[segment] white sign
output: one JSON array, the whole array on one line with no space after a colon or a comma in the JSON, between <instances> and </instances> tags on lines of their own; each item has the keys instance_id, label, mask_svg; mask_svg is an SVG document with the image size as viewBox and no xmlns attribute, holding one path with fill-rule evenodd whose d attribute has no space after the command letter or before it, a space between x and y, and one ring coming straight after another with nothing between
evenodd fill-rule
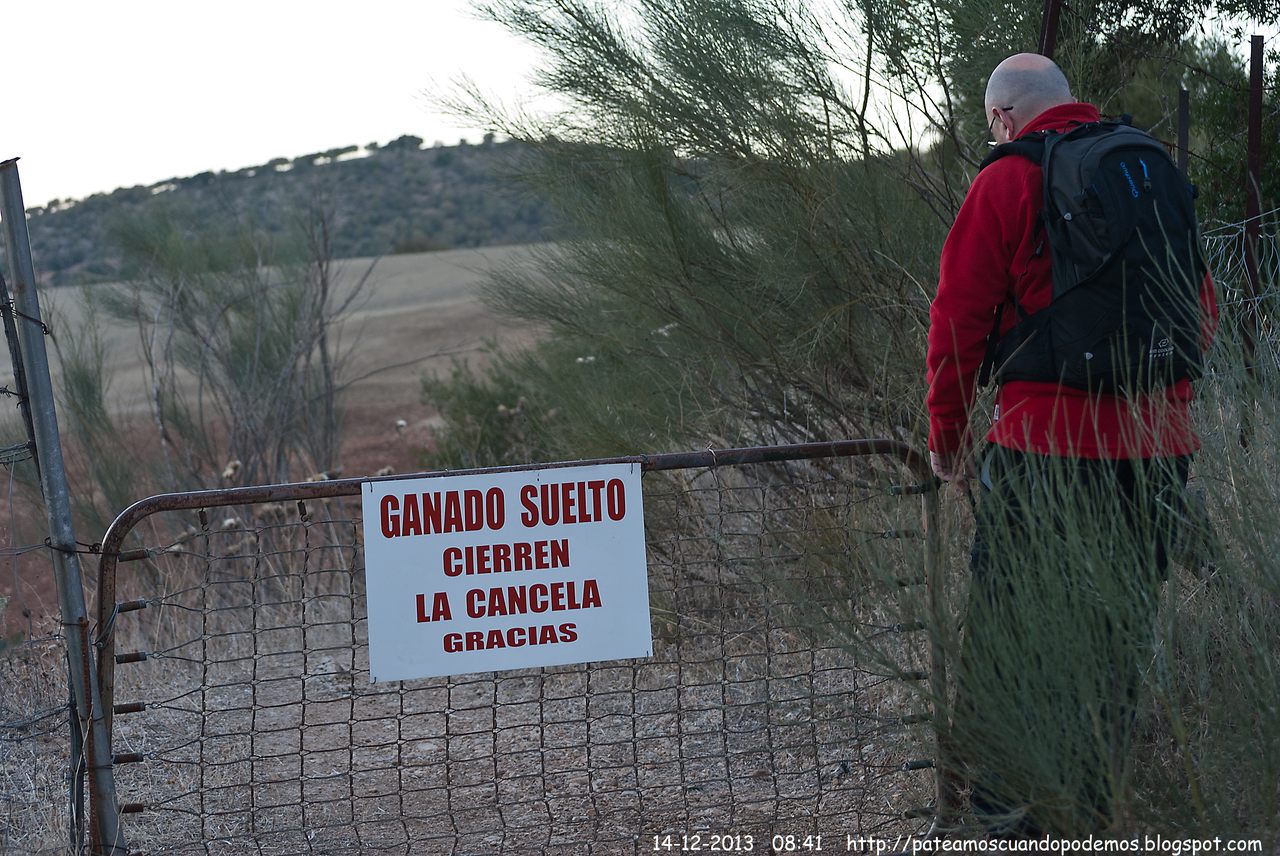
<instances>
[{"instance_id":1,"label":"white sign","mask_svg":"<svg viewBox=\"0 0 1280 856\"><path fill-rule=\"evenodd\" d=\"M362 494L370 669L373 681L392 680L651 656L652 648L639 464L613 464L480 475L366 482Z\"/></svg>"}]
</instances>

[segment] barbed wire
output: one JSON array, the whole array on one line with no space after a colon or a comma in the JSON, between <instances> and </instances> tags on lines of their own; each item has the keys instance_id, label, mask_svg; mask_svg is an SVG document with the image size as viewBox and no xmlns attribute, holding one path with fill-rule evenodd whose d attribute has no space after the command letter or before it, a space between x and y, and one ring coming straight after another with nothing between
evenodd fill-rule
<instances>
[{"instance_id":1,"label":"barbed wire","mask_svg":"<svg viewBox=\"0 0 1280 856\"><path fill-rule=\"evenodd\" d=\"M38 711L18 720L0 721L0 740L15 742L32 737L51 734L66 727L68 713L73 709L68 703ZM46 726L36 730L35 725Z\"/></svg>"},{"instance_id":2,"label":"barbed wire","mask_svg":"<svg viewBox=\"0 0 1280 856\"><path fill-rule=\"evenodd\" d=\"M8 302L7 311L17 317L38 325L42 330L43 335L47 336L51 336L52 332L50 328L45 322L38 318L26 314L16 308L16 302L11 298Z\"/></svg>"},{"instance_id":3,"label":"barbed wire","mask_svg":"<svg viewBox=\"0 0 1280 856\"><path fill-rule=\"evenodd\" d=\"M1244 218L1238 221L1218 225L1202 233L1207 238L1216 237L1219 232L1229 232L1236 233L1243 232L1247 225L1253 220L1264 221L1268 218L1280 215L1280 207L1276 207L1250 218ZM1280 226L1280 219L1276 222Z\"/></svg>"}]
</instances>

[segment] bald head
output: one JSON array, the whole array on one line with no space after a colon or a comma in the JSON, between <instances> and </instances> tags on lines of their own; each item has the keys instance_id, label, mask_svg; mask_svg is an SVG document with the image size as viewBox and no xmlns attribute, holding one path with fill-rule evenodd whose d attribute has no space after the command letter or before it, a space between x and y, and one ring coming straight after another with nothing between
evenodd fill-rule
<instances>
[{"instance_id":1,"label":"bald head","mask_svg":"<svg viewBox=\"0 0 1280 856\"><path fill-rule=\"evenodd\" d=\"M1008 57L997 66L989 78L985 98L986 111L989 116L993 108L1003 110L1010 107L1019 129L1040 113L1054 106L1075 102L1062 70L1050 59L1040 54L1022 53Z\"/></svg>"}]
</instances>

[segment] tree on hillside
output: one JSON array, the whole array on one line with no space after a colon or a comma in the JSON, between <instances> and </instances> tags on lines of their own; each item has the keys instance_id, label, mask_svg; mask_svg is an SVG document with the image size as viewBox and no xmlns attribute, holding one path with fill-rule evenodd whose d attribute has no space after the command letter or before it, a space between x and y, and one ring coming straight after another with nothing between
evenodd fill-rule
<instances>
[{"instance_id":1,"label":"tree on hillside","mask_svg":"<svg viewBox=\"0 0 1280 856\"><path fill-rule=\"evenodd\" d=\"M422 138L412 135L405 134L389 142L381 148L385 151L387 150L394 151L415 151L421 148L423 142Z\"/></svg>"},{"instance_id":2,"label":"tree on hillside","mask_svg":"<svg viewBox=\"0 0 1280 856\"><path fill-rule=\"evenodd\" d=\"M355 145L335 148L323 152L320 156L328 162L337 162L342 156L359 151L359 147Z\"/></svg>"}]
</instances>

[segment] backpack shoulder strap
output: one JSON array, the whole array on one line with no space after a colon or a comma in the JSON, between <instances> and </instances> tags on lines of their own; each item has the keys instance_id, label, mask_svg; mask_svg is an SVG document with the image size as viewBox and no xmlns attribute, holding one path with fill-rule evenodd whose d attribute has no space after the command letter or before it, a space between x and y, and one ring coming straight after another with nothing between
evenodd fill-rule
<instances>
[{"instance_id":1,"label":"backpack shoulder strap","mask_svg":"<svg viewBox=\"0 0 1280 856\"><path fill-rule=\"evenodd\" d=\"M1028 133L1012 141L996 146L980 165L979 171L1003 157L1010 155L1017 155L1043 166L1053 147L1059 143L1089 136L1104 134L1117 129L1122 129L1146 136L1145 132L1133 128L1125 121L1100 121L1075 124L1065 130L1058 132L1046 130Z\"/></svg>"},{"instance_id":2,"label":"backpack shoulder strap","mask_svg":"<svg viewBox=\"0 0 1280 856\"><path fill-rule=\"evenodd\" d=\"M1046 136L1043 132L1025 135L1016 140L1001 144L995 147L980 164L979 172L1003 157L1014 155L1022 157L1038 165L1042 163L1044 153Z\"/></svg>"},{"instance_id":3,"label":"backpack shoulder strap","mask_svg":"<svg viewBox=\"0 0 1280 856\"><path fill-rule=\"evenodd\" d=\"M1043 166L1048 132L1035 132L1023 136L1015 140L996 146L980 164L979 172L1005 156L1019 156L1039 166ZM1026 317L1026 313L1018 303L1015 295L1011 291L1007 300L995 307L992 330L987 338L987 347L978 371L977 383L979 387L984 388L990 383L995 365L997 349L1000 341L1000 328L1006 303L1011 302L1020 320ZM1043 228L1043 216L1037 218L1037 229Z\"/></svg>"}]
</instances>

